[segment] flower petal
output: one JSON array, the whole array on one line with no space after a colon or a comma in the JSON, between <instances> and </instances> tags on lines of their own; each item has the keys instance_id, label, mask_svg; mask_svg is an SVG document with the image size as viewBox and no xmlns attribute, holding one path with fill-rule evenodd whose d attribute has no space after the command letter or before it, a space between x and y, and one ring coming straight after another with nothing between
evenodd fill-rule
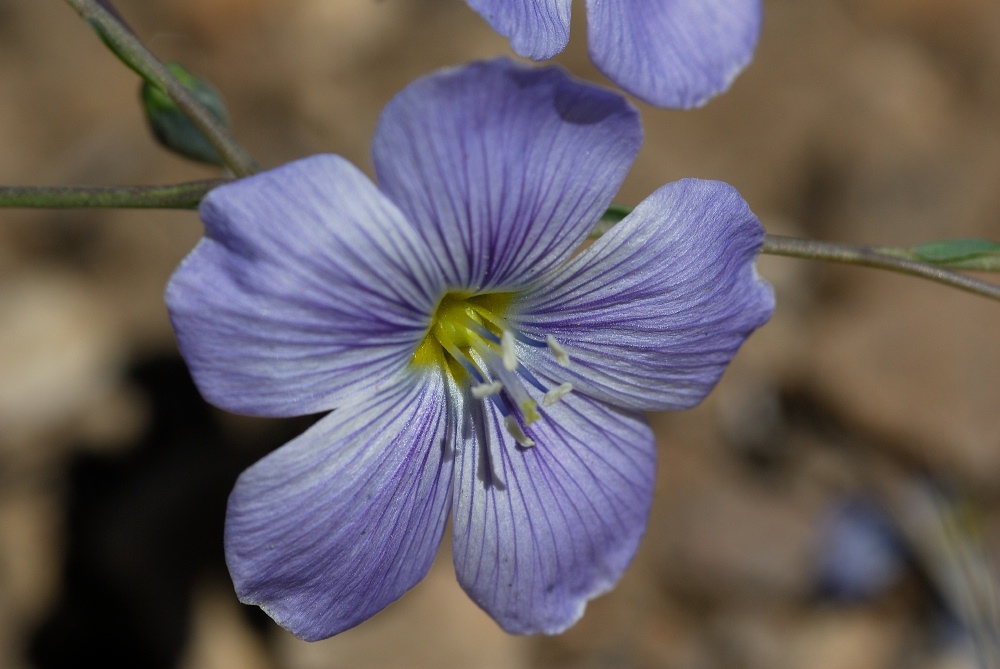
<instances>
[{"instance_id":1,"label":"flower petal","mask_svg":"<svg viewBox=\"0 0 1000 669\"><path fill-rule=\"evenodd\" d=\"M695 107L728 88L732 81L751 59L760 32L762 13L761 0L587 0L588 40L591 57L598 68L623 89L654 105L685 108Z\"/></svg>"},{"instance_id":2,"label":"flower petal","mask_svg":"<svg viewBox=\"0 0 1000 669\"><path fill-rule=\"evenodd\" d=\"M378 612L422 579L431 565L443 533L450 505L451 451L445 449L446 396L439 376L429 375L419 380L413 378L333 412L299 437L244 471L231 494L226 522L225 546L227 563L241 602L258 605L280 624L302 639L315 640L346 630Z\"/></svg>"},{"instance_id":3,"label":"flower petal","mask_svg":"<svg viewBox=\"0 0 1000 669\"><path fill-rule=\"evenodd\" d=\"M570 395L550 408L528 428L537 445L527 449L517 447L492 406L479 411L476 434L460 447L454 482L454 556L458 580L473 599L510 633L560 633L581 617L588 600L611 589L632 559L647 522L655 472L655 448L652 433L642 417L622 412L582 396Z\"/></svg>"},{"instance_id":4,"label":"flower petal","mask_svg":"<svg viewBox=\"0 0 1000 669\"><path fill-rule=\"evenodd\" d=\"M469 5L484 18L496 32L510 39L512 49L521 56L539 60L549 59L564 49L568 41L572 0L467 0Z\"/></svg>"},{"instance_id":5,"label":"flower petal","mask_svg":"<svg viewBox=\"0 0 1000 669\"><path fill-rule=\"evenodd\" d=\"M262 415L301 415L330 409L361 387L369 387L403 368L425 332L442 287L426 247L392 203L357 169L338 156L315 156L217 188L202 203L201 212L207 235L172 276L165 296L181 350L203 395L212 403L232 411Z\"/></svg>"},{"instance_id":6,"label":"flower petal","mask_svg":"<svg viewBox=\"0 0 1000 669\"><path fill-rule=\"evenodd\" d=\"M620 95L573 81L556 68L533 69L502 59L444 71L421 79L396 96L384 110L373 145L374 159L380 184L434 249L444 274L452 285L476 291L494 288L515 289L565 261L610 203L641 144L641 127L637 111Z\"/></svg>"},{"instance_id":7,"label":"flower petal","mask_svg":"<svg viewBox=\"0 0 1000 669\"><path fill-rule=\"evenodd\" d=\"M685 409L697 404L710 391L746 337L769 319L775 305L772 288L756 274L754 262L763 241L764 229L735 189L721 182L687 179L661 187L593 245L536 286L515 306L514 323L526 334L543 342L549 334L567 350L571 363L562 368L547 350L521 345L517 356L530 368L572 384L577 391L632 410Z\"/></svg>"}]
</instances>

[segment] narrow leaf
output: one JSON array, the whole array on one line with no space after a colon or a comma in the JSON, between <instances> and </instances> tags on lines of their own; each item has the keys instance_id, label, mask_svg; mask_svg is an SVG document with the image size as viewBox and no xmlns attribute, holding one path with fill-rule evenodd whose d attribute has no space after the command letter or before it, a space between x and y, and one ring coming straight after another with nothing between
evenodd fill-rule
<instances>
[{"instance_id":1,"label":"narrow leaf","mask_svg":"<svg viewBox=\"0 0 1000 669\"><path fill-rule=\"evenodd\" d=\"M931 242L912 247L910 251L916 259L939 266L951 268L978 271L1000 271L1000 243L982 239L957 239Z\"/></svg>"}]
</instances>

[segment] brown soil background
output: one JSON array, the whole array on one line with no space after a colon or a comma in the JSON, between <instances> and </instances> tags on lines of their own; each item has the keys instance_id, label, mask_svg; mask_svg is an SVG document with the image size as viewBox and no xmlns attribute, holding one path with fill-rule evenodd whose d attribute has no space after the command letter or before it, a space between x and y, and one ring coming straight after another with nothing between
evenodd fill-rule
<instances>
[{"instance_id":1,"label":"brown soil background","mask_svg":"<svg viewBox=\"0 0 1000 669\"><path fill-rule=\"evenodd\" d=\"M301 643L237 603L221 567L220 524L225 493L243 466L302 426L224 416L187 399L152 394L148 371L177 365L161 291L171 271L201 235L197 217L190 212L0 211L0 669L78 664L253 669L399 668L954 669L977 666L967 639L942 635L933 616L935 598L955 604L949 579L958 574L975 601L995 601L994 552L1000 533L1000 305L919 280L871 270L765 257L759 267L779 296L775 318L749 340L718 388L701 407L685 413L652 416L661 448L658 488L647 535L634 564L615 591L592 602L582 622L561 637L508 637L466 598L454 580L447 544L425 582L362 626L323 643ZM991 0L765 0L765 26L755 60L727 94L690 113L642 108L647 141L618 199L633 205L661 184L687 175L725 180L740 190L771 232L848 242L904 245L948 237L1000 237L1000 5ZM317 152L339 152L370 172L368 148L379 110L406 83L437 68L510 51L461 0L122 0L117 7L154 51L211 80L226 96L237 136L266 167ZM213 172L165 153L151 140L137 107L137 78L113 58L67 5L56 0L0 0L0 184L166 183L213 176ZM855 494L885 502L919 557L898 583L866 601L847 604L818 595L818 558L830 505ZM918 484L928 476L956 491L962 522L955 532L937 525L941 510ZM577 4L573 40L558 62L585 78L602 81L586 59L582 2ZM983 570L973 577L957 567L965 550L981 552ZM82 600L68 604L69 592L86 580ZM997 640L996 616L985 623L985 636Z\"/></svg>"}]
</instances>

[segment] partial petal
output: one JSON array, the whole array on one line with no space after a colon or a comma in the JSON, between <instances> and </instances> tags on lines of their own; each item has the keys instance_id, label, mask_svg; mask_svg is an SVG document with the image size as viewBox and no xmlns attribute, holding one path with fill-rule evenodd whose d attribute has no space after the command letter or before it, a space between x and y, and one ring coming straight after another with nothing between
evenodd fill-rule
<instances>
[{"instance_id":1,"label":"partial petal","mask_svg":"<svg viewBox=\"0 0 1000 669\"><path fill-rule=\"evenodd\" d=\"M338 156L315 156L217 188L202 202L201 213L207 235L172 276L165 296L180 348L202 393L212 403L235 412L275 416L308 414L330 409L359 388L368 388L403 369L425 332L442 286L426 247L394 205L358 170Z\"/></svg>"},{"instance_id":2,"label":"partial petal","mask_svg":"<svg viewBox=\"0 0 1000 669\"><path fill-rule=\"evenodd\" d=\"M467 0L468 4L486 20L496 32L510 39L512 49L519 55L536 60L549 59L563 50L568 42L570 25L571 0Z\"/></svg>"},{"instance_id":3,"label":"partial petal","mask_svg":"<svg viewBox=\"0 0 1000 669\"><path fill-rule=\"evenodd\" d=\"M703 104L711 97L727 89L738 74L750 61L759 36L762 18L761 0L587 0L588 40L591 57L598 68L623 89L652 104L664 107L690 108Z\"/></svg>"},{"instance_id":4,"label":"partial petal","mask_svg":"<svg viewBox=\"0 0 1000 669\"><path fill-rule=\"evenodd\" d=\"M517 447L492 406L481 409L474 435L460 447L454 482L454 557L458 579L470 596L508 632L523 634L562 632L582 616L587 601L611 589L632 559L647 522L655 471L655 448L652 433L642 417L622 412L588 398L569 394L526 429L537 445L526 449Z\"/></svg>"},{"instance_id":5,"label":"partial petal","mask_svg":"<svg viewBox=\"0 0 1000 669\"><path fill-rule=\"evenodd\" d=\"M454 286L476 291L494 288L516 289L563 262L580 243L610 203L641 144L641 126L637 112L622 96L571 80L563 71L554 68L532 69L501 59L437 73L413 83L385 107L373 146L376 170L382 188L418 227L420 233L435 250L442 272Z\"/></svg>"},{"instance_id":6,"label":"partial petal","mask_svg":"<svg viewBox=\"0 0 1000 669\"><path fill-rule=\"evenodd\" d=\"M551 377L573 384L575 390L632 410L684 409L698 404L713 387L745 338L769 319L775 305L771 287L758 276L754 263L763 241L764 229L735 189L721 182L687 179L661 187L615 227L560 270L539 283L515 307L514 323L526 334L543 342L549 334L567 350L571 364L562 368L548 350L522 345L517 355L531 369L537 369Z\"/></svg>"},{"instance_id":7,"label":"partial petal","mask_svg":"<svg viewBox=\"0 0 1000 669\"><path fill-rule=\"evenodd\" d=\"M439 375L413 379L338 409L298 437L242 473L230 497L225 532L226 560L241 602L258 605L294 635L309 641L328 637L358 624L391 603L425 576L438 549L449 511L452 473L451 450L445 448L446 397Z\"/></svg>"}]
</instances>

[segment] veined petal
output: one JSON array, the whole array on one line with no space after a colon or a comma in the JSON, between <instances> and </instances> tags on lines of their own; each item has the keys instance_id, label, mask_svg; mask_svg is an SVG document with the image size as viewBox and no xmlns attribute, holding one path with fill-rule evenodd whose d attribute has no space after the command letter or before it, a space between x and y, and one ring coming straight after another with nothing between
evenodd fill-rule
<instances>
[{"instance_id":1,"label":"veined petal","mask_svg":"<svg viewBox=\"0 0 1000 669\"><path fill-rule=\"evenodd\" d=\"M571 0L468 0L468 4L486 20L496 32L510 39L511 47L519 55L537 60L544 60L552 57L563 50L568 42L570 25Z\"/></svg>"},{"instance_id":2,"label":"veined petal","mask_svg":"<svg viewBox=\"0 0 1000 669\"><path fill-rule=\"evenodd\" d=\"M588 42L592 60L610 79L627 91L646 101L659 106L687 108L698 106L729 87L732 81L751 59L760 32L762 13L761 0L587 0Z\"/></svg>"},{"instance_id":3,"label":"veined petal","mask_svg":"<svg viewBox=\"0 0 1000 669\"><path fill-rule=\"evenodd\" d=\"M378 395L369 395L332 413L299 437L269 455L243 473L230 496L225 533L226 560L241 602L257 605L293 634L309 641L328 637L366 620L407 591L425 576L438 549L450 507L452 451L445 446L447 401L440 375L407 378Z\"/></svg>"},{"instance_id":4,"label":"veined petal","mask_svg":"<svg viewBox=\"0 0 1000 669\"><path fill-rule=\"evenodd\" d=\"M202 393L212 403L232 411L261 415L301 415L330 409L361 387L368 388L403 369L422 337L442 289L427 248L395 206L358 170L338 156L314 156L221 187L208 194L200 207L207 234L171 278L165 296L180 348Z\"/></svg>"},{"instance_id":5,"label":"veined petal","mask_svg":"<svg viewBox=\"0 0 1000 669\"><path fill-rule=\"evenodd\" d=\"M493 288L516 289L565 261L606 208L621 183L641 144L641 127L636 110L620 95L574 81L557 68L533 69L502 59L448 70L420 79L394 98L383 112L373 145L375 167L382 188L406 214L434 250L442 271L451 284L475 291Z\"/></svg>"},{"instance_id":6,"label":"veined petal","mask_svg":"<svg viewBox=\"0 0 1000 669\"><path fill-rule=\"evenodd\" d=\"M528 367L572 384L576 391L634 410L685 409L697 404L711 390L746 337L769 319L775 305L772 288L757 275L754 263L763 241L764 229L735 189L721 182L686 179L660 188L594 244L546 279L538 282L516 306L513 320L524 333L542 341L550 334L567 350L571 363L562 368L547 350L522 346L517 354Z\"/></svg>"},{"instance_id":7,"label":"veined petal","mask_svg":"<svg viewBox=\"0 0 1000 669\"><path fill-rule=\"evenodd\" d=\"M458 579L467 593L509 633L560 633L580 618L588 600L612 588L631 560L646 526L655 472L655 447L651 432L642 417L613 409L587 397L571 395L551 407L528 429L537 445L526 449L517 447L492 405L481 409L474 435L460 446L454 482L454 557Z\"/></svg>"}]
</instances>

